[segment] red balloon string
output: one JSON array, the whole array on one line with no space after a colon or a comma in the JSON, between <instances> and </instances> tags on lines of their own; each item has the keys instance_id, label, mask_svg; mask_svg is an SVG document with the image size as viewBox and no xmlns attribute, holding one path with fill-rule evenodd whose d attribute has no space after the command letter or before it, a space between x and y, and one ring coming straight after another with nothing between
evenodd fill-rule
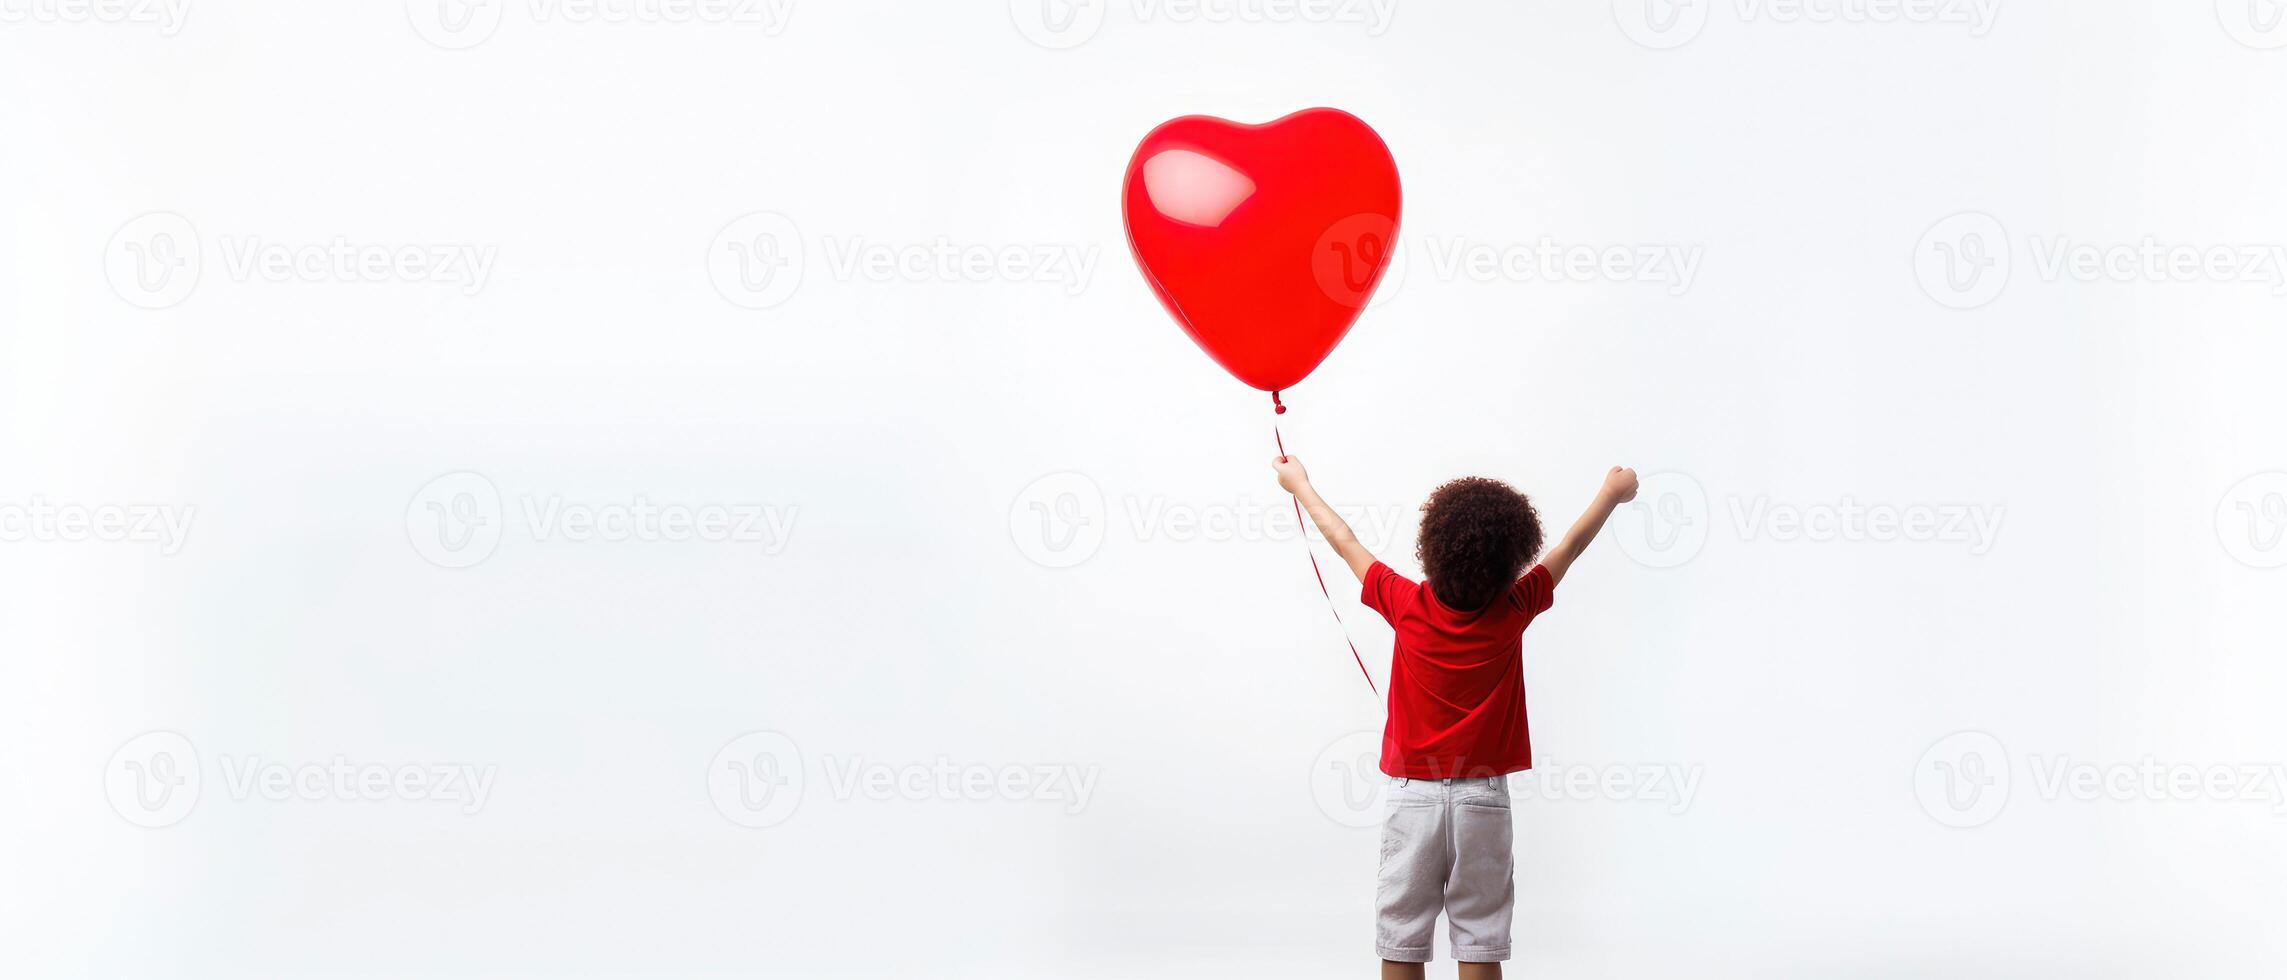
<instances>
[{"instance_id":1,"label":"red balloon string","mask_svg":"<svg viewBox=\"0 0 2287 980\"><path fill-rule=\"evenodd\" d=\"M1354 642L1348 636L1337 606L1332 597L1305 531L1303 538L1306 551L1315 578L1355 661L1376 699L1380 699L1379 691ZM1299 530L1307 527L1298 497L1292 499ZM1286 458L1282 435L1274 422L1274 440L1278 448L1281 460ZM1283 413L1285 409L1282 404L1277 410ZM1274 403L1278 395L1274 392Z\"/></svg>"}]
</instances>

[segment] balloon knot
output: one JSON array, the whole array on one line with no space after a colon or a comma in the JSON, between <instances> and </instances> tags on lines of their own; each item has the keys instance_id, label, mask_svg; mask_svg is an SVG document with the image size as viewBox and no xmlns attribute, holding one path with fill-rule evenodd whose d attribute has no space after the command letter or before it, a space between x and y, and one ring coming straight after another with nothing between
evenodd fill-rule
<instances>
[{"instance_id":1,"label":"balloon knot","mask_svg":"<svg viewBox=\"0 0 2287 980\"><path fill-rule=\"evenodd\" d=\"M1272 396L1275 414L1283 414L1288 410L1281 400L1279 391L1272 391Z\"/></svg>"}]
</instances>

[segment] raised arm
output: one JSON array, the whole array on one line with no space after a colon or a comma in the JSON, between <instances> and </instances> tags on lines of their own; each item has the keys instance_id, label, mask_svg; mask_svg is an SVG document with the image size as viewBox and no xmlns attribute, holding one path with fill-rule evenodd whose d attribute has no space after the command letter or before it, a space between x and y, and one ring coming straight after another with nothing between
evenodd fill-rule
<instances>
[{"instance_id":1,"label":"raised arm","mask_svg":"<svg viewBox=\"0 0 2287 980\"><path fill-rule=\"evenodd\" d=\"M1327 541L1362 582L1376 559L1357 539L1352 530L1318 494L1298 458L1290 455L1276 458L1273 463L1282 488L1293 494Z\"/></svg>"},{"instance_id":2,"label":"raised arm","mask_svg":"<svg viewBox=\"0 0 2287 980\"><path fill-rule=\"evenodd\" d=\"M1562 540L1543 557L1540 563L1549 570L1553 582L1561 582L1572 563L1580 557L1618 506L1634 499L1638 490L1637 475L1632 469L1613 467L1608 473L1593 502L1567 532Z\"/></svg>"}]
</instances>

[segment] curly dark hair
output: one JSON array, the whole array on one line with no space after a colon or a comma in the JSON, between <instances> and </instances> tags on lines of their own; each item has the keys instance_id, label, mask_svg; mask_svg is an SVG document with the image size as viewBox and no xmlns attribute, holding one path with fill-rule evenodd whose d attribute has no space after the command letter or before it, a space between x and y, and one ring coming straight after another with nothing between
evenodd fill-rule
<instances>
[{"instance_id":1,"label":"curly dark hair","mask_svg":"<svg viewBox=\"0 0 2287 980\"><path fill-rule=\"evenodd\" d=\"M1434 595L1447 606L1464 611L1484 608L1515 582L1541 549L1544 536L1537 512L1529 498L1501 481L1478 477L1462 477L1438 486L1422 506L1422 517L1416 553Z\"/></svg>"}]
</instances>

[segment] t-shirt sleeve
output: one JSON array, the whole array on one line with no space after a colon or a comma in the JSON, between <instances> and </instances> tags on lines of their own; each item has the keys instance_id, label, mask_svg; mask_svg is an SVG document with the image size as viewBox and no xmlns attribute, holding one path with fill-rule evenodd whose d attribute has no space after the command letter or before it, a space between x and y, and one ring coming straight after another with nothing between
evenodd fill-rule
<instances>
[{"instance_id":1,"label":"t-shirt sleeve","mask_svg":"<svg viewBox=\"0 0 2287 980\"><path fill-rule=\"evenodd\" d=\"M1529 616L1536 616L1553 606L1555 586L1553 576L1545 566L1537 563L1512 587L1511 598Z\"/></svg>"},{"instance_id":2,"label":"t-shirt sleeve","mask_svg":"<svg viewBox=\"0 0 2287 980\"><path fill-rule=\"evenodd\" d=\"M1393 625L1418 590L1416 583L1396 573L1382 562L1376 561L1369 568L1362 582L1361 601Z\"/></svg>"}]
</instances>

